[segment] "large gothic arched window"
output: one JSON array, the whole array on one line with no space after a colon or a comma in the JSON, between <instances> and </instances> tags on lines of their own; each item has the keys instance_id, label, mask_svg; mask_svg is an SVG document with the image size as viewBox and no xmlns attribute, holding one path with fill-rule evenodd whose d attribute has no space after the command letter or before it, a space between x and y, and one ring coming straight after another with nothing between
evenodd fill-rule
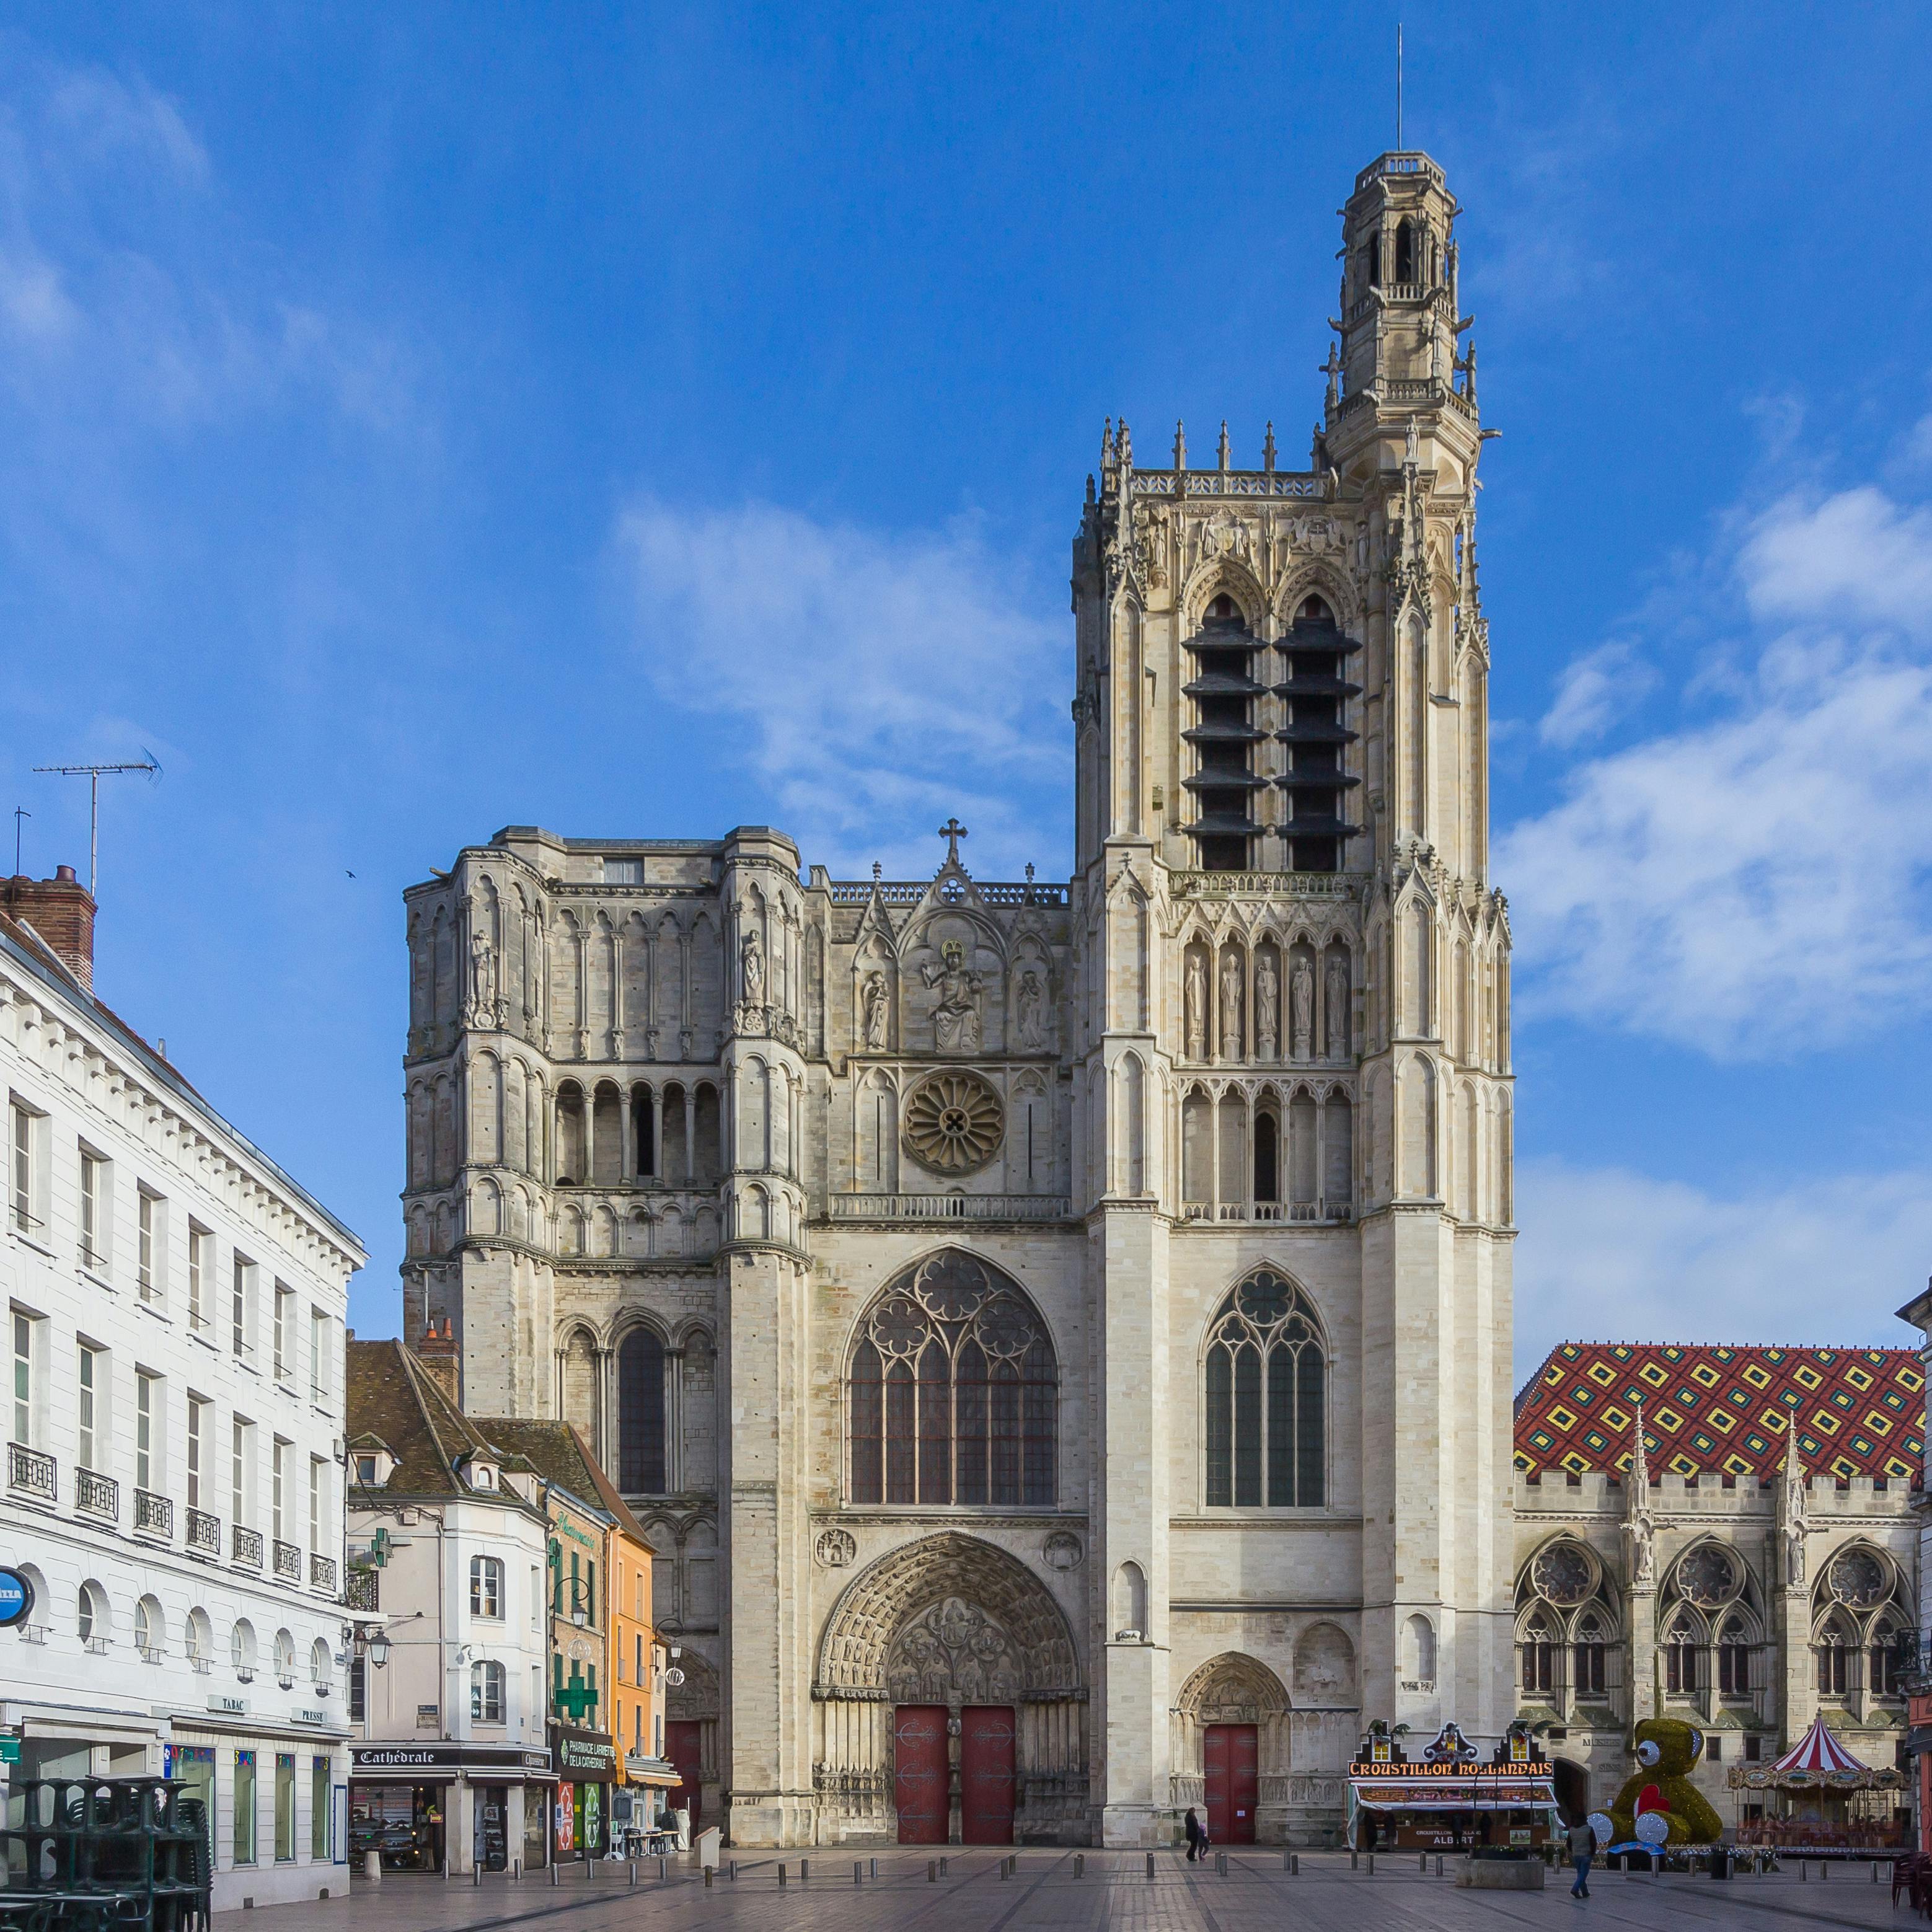
<instances>
[{"instance_id":1,"label":"large gothic arched window","mask_svg":"<svg viewBox=\"0 0 1932 1932\"><path fill-rule=\"evenodd\" d=\"M850 1374L850 1484L854 1503L1038 1506L1053 1504L1056 1496L1057 1361L1042 1320L1016 1284L968 1254L949 1250L920 1264L896 1279L861 1324Z\"/></svg>"},{"instance_id":2,"label":"large gothic arched window","mask_svg":"<svg viewBox=\"0 0 1932 1932\"><path fill-rule=\"evenodd\" d=\"M1325 1358L1316 1313L1300 1288L1265 1268L1256 1273L1232 1293L1214 1319L1206 1358L1207 1500L1209 1507L1317 1507L1325 1501Z\"/></svg>"},{"instance_id":3,"label":"large gothic arched window","mask_svg":"<svg viewBox=\"0 0 1932 1932\"><path fill-rule=\"evenodd\" d=\"M619 1486L628 1493L662 1493L666 1487L665 1354L662 1341L654 1331L642 1327L633 1329L620 1345L618 1353Z\"/></svg>"}]
</instances>

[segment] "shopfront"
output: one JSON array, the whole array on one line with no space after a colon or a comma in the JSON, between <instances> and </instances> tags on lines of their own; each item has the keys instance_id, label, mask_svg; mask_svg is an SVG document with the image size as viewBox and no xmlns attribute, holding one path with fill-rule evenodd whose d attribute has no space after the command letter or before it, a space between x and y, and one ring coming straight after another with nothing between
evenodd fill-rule
<instances>
[{"instance_id":1,"label":"shopfront","mask_svg":"<svg viewBox=\"0 0 1932 1932\"><path fill-rule=\"evenodd\" d=\"M418 1745L374 1744L352 1746L349 1808L349 1850L352 1866L359 1873L369 1851L376 1852L384 1871L434 1873L442 1870L501 1870L544 1862L542 1828L549 1804L551 1756L548 1750L443 1742ZM537 1822L537 1856L533 1857L526 1834L526 1820Z\"/></svg>"},{"instance_id":2,"label":"shopfront","mask_svg":"<svg viewBox=\"0 0 1932 1932\"><path fill-rule=\"evenodd\" d=\"M612 1739L605 1734L554 1723L550 1728L554 1747L556 1775L554 1804L554 1844L559 1859L596 1858L608 1856L610 1842L610 1796L616 1772L616 1751Z\"/></svg>"},{"instance_id":3,"label":"shopfront","mask_svg":"<svg viewBox=\"0 0 1932 1932\"><path fill-rule=\"evenodd\" d=\"M1560 1831L1552 1763L1532 1755L1528 1738L1513 1733L1492 1760L1479 1762L1475 1750L1451 1724L1424 1750L1420 1762L1410 1762L1390 1737L1372 1728L1362 1756L1350 1765L1348 1841L1352 1848L1465 1851L1478 1849L1533 1850L1556 1842Z\"/></svg>"}]
</instances>

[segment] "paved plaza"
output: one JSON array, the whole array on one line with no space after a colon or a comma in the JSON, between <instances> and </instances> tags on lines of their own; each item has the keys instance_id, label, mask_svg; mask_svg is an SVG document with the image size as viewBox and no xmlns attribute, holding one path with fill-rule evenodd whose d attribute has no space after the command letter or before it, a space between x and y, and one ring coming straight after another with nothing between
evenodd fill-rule
<instances>
[{"instance_id":1,"label":"paved plaza","mask_svg":"<svg viewBox=\"0 0 1932 1932\"><path fill-rule=\"evenodd\" d=\"M1706 1876L1597 1874L1587 1905L1568 1898L1567 1870L1540 1893L1476 1893L1418 1870L1414 1856L1381 1857L1375 1875L1350 1868L1347 1855L1301 1854L1300 1876L1284 1874L1279 1852L1249 1847L1229 1854L1228 1876L1162 1852L1149 1880L1144 1854L1022 1850L1012 1876L1001 1877L1002 1854L990 1850L948 1850L946 1876L928 1882L926 1852L902 1850L878 1857L878 1878L854 1885L853 1858L822 1851L808 1855L810 1877L801 1882L797 1854L784 1858L788 1882L781 1887L776 1855L741 1858L735 1882L722 1871L708 1890L697 1870L674 1861L662 1882L654 1864L640 1868L634 1892L624 1878L487 1880L483 1884L391 1876L376 1892L357 1885L352 1900L278 1907L254 1914L255 1932L343 1932L348 1922L382 1924L393 1932L493 1932L552 1922L558 1932L1078 1932L1078 1928L1132 1928L1137 1932L1361 1932L1372 1926L1448 1931L1594 1924L1636 1928L1733 1927L1793 1932L1802 1924L1859 1928L1916 1924L1904 1900L1893 1906L1887 1866L1874 1884L1869 1864L1835 1866L1825 1881L1788 1871L1720 1882Z\"/></svg>"}]
</instances>

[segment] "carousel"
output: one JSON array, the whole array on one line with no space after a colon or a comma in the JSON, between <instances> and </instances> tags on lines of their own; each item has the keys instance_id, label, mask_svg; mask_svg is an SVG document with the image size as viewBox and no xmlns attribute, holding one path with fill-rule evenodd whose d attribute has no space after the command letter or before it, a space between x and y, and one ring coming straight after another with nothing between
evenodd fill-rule
<instances>
[{"instance_id":1,"label":"carousel","mask_svg":"<svg viewBox=\"0 0 1932 1932\"><path fill-rule=\"evenodd\" d=\"M1736 1844L1802 1856L1866 1858L1910 1850L1912 1834L1899 1809L1906 1783L1904 1774L1894 1768L1874 1769L1853 1756L1838 1742L1821 1717L1816 1718L1797 1744L1771 1765L1734 1765L1726 1779L1740 1812L1736 1832ZM1775 1809L1750 1818L1742 1815L1744 1807L1766 1804L1766 1794L1774 1794Z\"/></svg>"}]
</instances>

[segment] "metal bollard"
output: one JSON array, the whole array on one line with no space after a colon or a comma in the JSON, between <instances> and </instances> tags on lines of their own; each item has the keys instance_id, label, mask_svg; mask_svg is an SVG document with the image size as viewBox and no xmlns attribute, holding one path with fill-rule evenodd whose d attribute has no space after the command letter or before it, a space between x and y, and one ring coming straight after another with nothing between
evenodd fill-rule
<instances>
[{"instance_id":1,"label":"metal bollard","mask_svg":"<svg viewBox=\"0 0 1932 1932\"><path fill-rule=\"evenodd\" d=\"M1001 1881L1005 1881L1010 1876L1010 1861L1002 1857L999 1866L999 1876Z\"/></svg>"},{"instance_id":2,"label":"metal bollard","mask_svg":"<svg viewBox=\"0 0 1932 1932\"><path fill-rule=\"evenodd\" d=\"M658 1860L658 1876L660 1882L664 1881L668 1875L668 1856L661 1854Z\"/></svg>"},{"instance_id":3,"label":"metal bollard","mask_svg":"<svg viewBox=\"0 0 1932 1932\"><path fill-rule=\"evenodd\" d=\"M1871 1871L1871 1882L1875 1885L1879 1882L1879 1862L1875 1860L1872 1862Z\"/></svg>"},{"instance_id":4,"label":"metal bollard","mask_svg":"<svg viewBox=\"0 0 1932 1932\"><path fill-rule=\"evenodd\" d=\"M929 1860L928 1863L927 1880L928 1883L936 1883L938 1876L938 1864L936 1860Z\"/></svg>"},{"instance_id":5,"label":"metal bollard","mask_svg":"<svg viewBox=\"0 0 1932 1932\"><path fill-rule=\"evenodd\" d=\"M1350 1854L1352 1871L1359 1870L1359 1853L1352 1849Z\"/></svg>"},{"instance_id":6,"label":"metal bollard","mask_svg":"<svg viewBox=\"0 0 1932 1932\"><path fill-rule=\"evenodd\" d=\"M1146 1876L1149 1882L1152 1882L1155 1876L1155 1855L1150 1852L1146 1854L1145 1866Z\"/></svg>"},{"instance_id":7,"label":"metal bollard","mask_svg":"<svg viewBox=\"0 0 1932 1932\"><path fill-rule=\"evenodd\" d=\"M950 1862L947 1858L943 1857L939 1859L939 1868L940 1875L942 1879L950 1876Z\"/></svg>"},{"instance_id":8,"label":"metal bollard","mask_svg":"<svg viewBox=\"0 0 1932 1932\"><path fill-rule=\"evenodd\" d=\"M1223 1852L1218 1854L1218 1875L1226 1878L1228 1874L1228 1855Z\"/></svg>"},{"instance_id":9,"label":"metal bollard","mask_svg":"<svg viewBox=\"0 0 1932 1932\"><path fill-rule=\"evenodd\" d=\"M777 1868L777 1881L780 1888L784 1888L788 1884L788 1874L787 1868L784 1863L780 1862Z\"/></svg>"},{"instance_id":10,"label":"metal bollard","mask_svg":"<svg viewBox=\"0 0 1932 1932\"><path fill-rule=\"evenodd\" d=\"M706 1888L710 1888L712 1886L715 1875L714 1868L707 1865L703 1868L703 1882Z\"/></svg>"},{"instance_id":11,"label":"metal bollard","mask_svg":"<svg viewBox=\"0 0 1932 1932\"><path fill-rule=\"evenodd\" d=\"M1438 1853L1436 1857L1435 1865L1435 1876L1439 1879L1444 1876L1444 1861L1442 1855Z\"/></svg>"},{"instance_id":12,"label":"metal bollard","mask_svg":"<svg viewBox=\"0 0 1932 1932\"><path fill-rule=\"evenodd\" d=\"M1290 1856L1290 1875L1299 1876L1299 1859L1298 1852L1294 1852Z\"/></svg>"},{"instance_id":13,"label":"metal bollard","mask_svg":"<svg viewBox=\"0 0 1932 1932\"><path fill-rule=\"evenodd\" d=\"M862 1885L862 1862L855 1860L854 1868L854 1881L855 1886Z\"/></svg>"},{"instance_id":14,"label":"metal bollard","mask_svg":"<svg viewBox=\"0 0 1932 1932\"><path fill-rule=\"evenodd\" d=\"M512 1864L512 1876L513 1882L520 1882L522 1868L520 1856L513 1859Z\"/></svg>"},{"instance_id":15,"label":"metal bollard","mask_svg":"<svg viewBox=\"0 0 1932 1932\"><path fill-rule=\"evenodd\" d=\"M480 1864L472 1863L472 1888L480 1887L480 1882L482 1868Z\"/></svg>"},{"instance_id":16,"label":"metal bollard","mask_svg":"<svg viewBox=\"0 0 1932 1932\"><path fill-rule=\"evenodd\" d=\"M1368 1876L1372 1876L1375 1873L1375 1853L1372 1850L1367 1855L1367 1864L1366 1870Z\"/></svg>"},{"instance_id":17,"label":"metal bollard","mask_svg":"<svg viewBox=\"0 0 1932 1932\"><path fill-rule=\"evenodd\" d=\"M1084 1876L1084 1855L1076 1853L1073 1863L1073 1876L1077 1879Z\"/></svg>"},{"instance_id":18,"label":"metal bollard","mask_svg":"<svg viewBox=\"0 0 1932 1932\"><path fill-rule=\"evenodd\" d=\"M808 1882L809 1873L809 1865L808 1860L801 1859L800 1863L800 1876L801 1882Z\"/></svg>"},{"instance_id":19,"label":"metal bollard","mask_svg":"<svg viewBox=\"0 0 1932 1932\"><path fill-rule=\"evenodd\" d=\"M627 1862L628 1884L629 1888L634 1889L637 1883L637 1864L634 1858Z\"/></svg>"},{"instance_id":20,"label":"metal bollard","mask_svg":"<svg viewBox=\"0 0 1932 1932\"><path fill-rule=\"evenodd\" d=\"M739 1868L736 1861L729 1862L728 1874L730 1880L735 1882L739 1876Z\"/></svg>"},{"instance_id":21,"label":"metal bollard","mask_svg":"<svg viewBox=\"0 0 1932 1932\"><path fill-rule=\"evenodd\" d=\"M869 1867L868 1876L875 1881L878 1876L878 1862L875 1857L869 1860Z\"/></svg>"},{"instance_id":22,"label":"metal bollard","mask_svg":"<svg viewBox=\"0 0 1932 1932\"><path fill-rule=\"evenodd\" d=\"M549 1864L550 1882L553 1888L560 1885L560 1869L554 1856Z\"/></svg>"}]
</instances>

